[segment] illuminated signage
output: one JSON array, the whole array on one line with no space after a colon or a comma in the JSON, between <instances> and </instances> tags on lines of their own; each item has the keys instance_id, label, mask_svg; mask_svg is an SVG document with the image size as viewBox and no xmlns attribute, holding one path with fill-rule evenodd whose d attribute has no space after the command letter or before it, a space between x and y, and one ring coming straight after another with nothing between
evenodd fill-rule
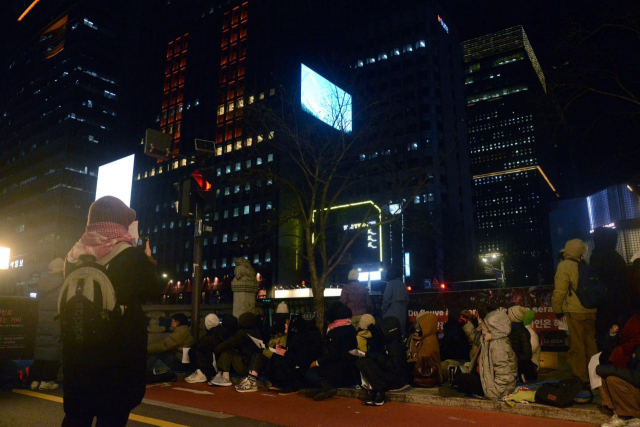
<instances>
[{"instance_id":1,"label":"illuminated signage","mask_svg":"<svg viewBox=\"0 0 640 427\"><path fill-rule=\"evenodd\" d=\"M9 264L10 254L10 248L0 247L0 270L5 270L9 268L10 262Z\"/></svg>"},{"instance_id":2,"label":"illuminated signage","mask_svg":"<svg viewBox=\"0 0 640 427\"><path fill-rule=\"evenodd\" d=\"M338 130L348 133L352 131L352 100L351 95L335 85L303 64L301 64L301 105L303 110L325 123L333 127Z\"/></svg>"},{"instance_id":3,"label":"illuminated signage","mask_svg":"<svg viewBox=\"0 0 640 427\"><path fill-rule=\"evenodd\" d=\"M438 17L437 15L438 21L446 32L447 34L449 33L449 29L448 27L442 18L438 15Z\"/></svg>"},{"instance_id":4,"label":"illuminated signage","mask_svg":"<svg viewBox=\"0 0 640 427\"><path fill-rule=\"evenodd\" d=\"M131 194L133 178L134 161L135 155L129 156L112 162L99 167L98 180L97 178L96 200L107 195L118 198L128 206L130 206Z\"/></svg>"},{"instance_id":5,"label":"illuminated signage","mask_svg":"<svg viewBox=\"0 0 640 427\"><path fill-rule=\"evenodd\" d=\"M381 280L381 271L377 270L376 271L366 272L359 272L358 281L362 282L372 280L370 281Z\"/></svg>"},{"instance_id":6,"label":"illuminated signage","mask_svg":"<svg viewBox=\"0 0 640 427\"><path fill-rule=\"evenodd\" d=\"M9 265L10 268L19 268L24 266L24 260L22 259L19 259L12 261Z\"/></svg>"},{"instance_id":7,"label":"illuminated signage","mask_svg":"<svg viewBox=\"0 0 640 427\"><path fill-rule=\"evenodd\" d=\"M410 253L408 252L407 251L404 255L404 261L405 275L406 277L410 277L411 276L410 263Z\"/></svg>"}]
</instances>

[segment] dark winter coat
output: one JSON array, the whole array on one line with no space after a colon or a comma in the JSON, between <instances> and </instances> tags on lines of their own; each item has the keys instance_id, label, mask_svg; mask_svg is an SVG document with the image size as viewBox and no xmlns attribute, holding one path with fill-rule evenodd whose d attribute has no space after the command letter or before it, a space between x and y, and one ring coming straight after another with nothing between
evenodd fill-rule
<instances>
[{"instance_id":1,"label":"dark winter coat","mask_svg":"<svg viewBox=\"0 0 640 427\"><path fill-rule=\"evenodd\" d=\"M206 331L206 335L201 338L197 341L193 347L195 351L204 354L213 353L216 347L226 340L232 336L223 326L219 325Z\"/></svg>"},{"instance_id":2,"label":"dark winter coat","mask_svg":"<svg viewBox=\"0 0 640 427\"><path fill-rule=\"evenodd\" d=\"M385 338L385 343L383 351L371 351L367 352L365 358L358 360L357 365L365 375L370 383L376 390L383 391L399 388L410 383L408 372L406 353L406 349L402 343L401 324L399 320L393 316L384 318L381 328ZM367 365L372 363L378 366L371 370Z\"/></svg>"},{"instance_id":3,"label":"dark winter coat","mask_svg":"<svg viewBox=\"0 0 640 427\"><path fill-rule=\"evenodd\" d=\"M108 276L114 288L118 304L127 306L122 321L123 327L120 335L114 336L108 347L103 348L98 352L86 351L77 363L71 362L63 347L64 401L65 412L90 411L94 413L111 413L115 411L131 410L140 404L145 393L145 377L147 354L147 319L141 306L144 302L160 294L162 287L155 274L155 266L151 263L143 252L135 248L126 248L108 263ZM77 268L77 264L65 262L65 277Z\"/></svg>"},{"instance_id":4,"label":"dark winter coat","mask_svg":"<svg viewBox=\"0 0 640 427\"><path fill-rule=\"evenodd\" d=\"M519 363L533 360L532 359L533 353L531 343L531 336L528 330L522 322L511 323L511 331L508 337L510 343Z\"/></svg>"},{"instance_id":5,"label":"dark winter coat","mask_svg":"<svg viewBox=\"0 0 640 427\"><path fill-rule=\"evenodd\" d=\"M57 315L57 306L59 293L64 281L63 272L60 271L56 273L47 275L38 282L37 288L38 310L38 324L36 334L34 360L59 361L62 359L62 348L60 340L60 321L53 318Z\"/></svg>"},{"instance_id":6,"label":"dark winter coat","mask_svg":"<svg viewBox=\"0 0 640 427\"><path fill-rule=\"evenodd\" d=\"M452 359L457 360L469 360L470 346L462 325L457 319L453 319L443 324L443 336L439 343L441 359L444 360Z\"/></svg>"},{"instance_id":7,"label":"dark winter coat","mask_svg":"<svg viewBox=\"0 0 640 427\"><path fill-rule=\"evenodd\" d=\"M640 346L637 346L627 368L619 368L613 365L598 365L596 368L596 373L602 377L614 376L622 379L637 388L640 388Z\"/></svg>"},{"instance_id":8,"label":"dark winter coat","mask_svg":"<svg viewBox=\"0 0 640 427\"><path fill-rule=\"evenodd\" d=\"M284 357L290 361L293 366L297 366L302 370L307 370L312 362L322 357L323 353L323 346L322 337L320 331L316 329L308 330L305 320L299 319L298 324L293 332L290 324L290 339L288 342L288 347Z\"/></svg>"},{"instance_id":9,"label":"dark winter coat","mask_svg":"<svg viewBox=\"0 0 640 427\"><path fill-rule=\"evenodd\" d=\"M328 383L335 387L340 387L353 385L359 382L355 375L355 362L358 358L352 355L348 352L357 348L356 330L352 326L348 325L335 328L327 333L325 339L326 355L318 360L319 373Z\"/></svg>"},{"instance_id":10,"label":"dark winter coat","mask_svg":"<svg viewBox=\"0 0 640 427\"><path fill-rule=\"evenodd\" d=\"M262 335L259 329L259 322L255 314L251 313L243 313L238 320L238 330L232 337L218 345L214 351L216 358L219 358L222 353L228 350L235 349L242 355L244 359L248 362L253 354L261 351L249 336L262 340Z\"/></svg>"}]
</instances>

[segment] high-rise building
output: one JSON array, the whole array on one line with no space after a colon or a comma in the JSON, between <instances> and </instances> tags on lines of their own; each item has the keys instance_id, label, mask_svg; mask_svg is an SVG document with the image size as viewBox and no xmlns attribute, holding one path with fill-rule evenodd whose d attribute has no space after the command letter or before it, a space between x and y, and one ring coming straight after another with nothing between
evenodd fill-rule
<instances>
[{"instance_id":1,"label":"high-rise building","mask_svg":"<svg viewBox=\"0 0 640 427\"><path fill-rule=\"evenodd\" d=\"M34 278L33 274L44 271L52 258L65 256L84 231L88 209L95 197L98 168L135 147L139 138L133 130L140 121L136 118L139 104L131 70L136 61L135 49L139 27L131 24L137 19L136 2L54 1L33 3L14 2L15 17L2 66L6 77L0 84L5 95L0 102L0 245L11 248L11 273L16 282L24 282Z\"/></svg>"},{"instance_id":2,"label":"high-rise building","mask_svg":"<svg viewBox=\"0 0 640 427\"><path fill-rule=\"evenodd\" d=\"M270 143L277 140L278 132L257 131L245 114L246 107L255 103L273 103L284 95L300 93L301 73L312 72L352 94L354 112L384 98L390 123L375 123L370 146L362 150L358 161L379 172L382 159L394 166L390 173L419 170L415 178L429 181L421 193L414 195L409 211L380 236L372 229L371 243L348 257L352 263L368 261L405 265L407 275L415 284L425 279L459 277L469 278L473 235L470 178L468 164L460 47L456 30L437 3L403 0L403 8L391 1L377 0L374 7L342 2L305 2L289 7L254 0L200 1L197 8L180 2L166 2L164 47L166 61L158 73L164 73L164 85L158 88L158 115L154 127L172 135L174 153L190 157L193 153L194 138L215 141L215 156L199 164L188 158L175 158L169 161L139 160L136 169L133 206L138 212L144 234L148 234L160 265L166 270L167 278L183 282L192 278L193 224L177 215L173 204L179 198L173 184L197 169L208 169L216 204L205 215L212 230L204 239L203 275L213 281L232 274L234 257L246 256L269 285L287 285L306 276L301 253L291 253L292 242L276 229L257 243L250 238L255 230L264 227L270 211L280 208L281 197L270 180L243 181L251 170L262 165L283 165L282 155ZM371 179L340 200L345 204L372 203L389 215L391 206L404 202L391 197L385 182L372 174ZM336 273L335 282L344 282L351 263ZM353 132L361 131L363 123L354 119ZM315 121L299 104L300 115ZM259 145L260 156L253 151Z\"/></svg>"},{"instance_id":3,"label":"high-rise building","mask_svg":"<svg viewBox=\"0 0 640 427\"><path fill-rule=\"evenodd\" d=\"M553 168L550 164L548 143L537 120L537 106L546 92L545 78L525 32L521 25L462 42L470 153L473 178L478 256L490 265L495 259L497 264L488 268L499 269L498 261L503 263L509 285L537 284L550 276L552 263L550 252L551 248L548 221L549 199L559 196L551 181Z\"/></svg>"}]
</instances>

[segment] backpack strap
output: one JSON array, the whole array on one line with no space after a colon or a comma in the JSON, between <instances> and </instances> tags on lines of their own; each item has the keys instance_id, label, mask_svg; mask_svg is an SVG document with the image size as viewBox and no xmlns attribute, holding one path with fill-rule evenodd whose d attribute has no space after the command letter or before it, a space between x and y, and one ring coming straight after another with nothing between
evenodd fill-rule
<instances>
[{"instance_id":1,"label":"backpack strap","mask_svg":"<svg viewBox=\"0 0 640 427\"><path fill-rule=\"evenodd\" d=\"M571 283L569 284L568 295L571 296L572 296L575 291L571 285ZM582 262L583 261L578 261L574 259L570 258L569 258L566 260L576 262L574 263L578 264L578 269ZM576 291L579 284L580 283L576 284Z\"/></svg>"},{"instance_id":2,"label":"backpack strap","mask_svg":"<svg viewBox=\"0 0 640 427\"><path fill-rule=\"evenodd\" d=\"M108 254L95 262L101 265L108 269L109 262L123 251L128 248L133 246L127 242L118 242L115 246L113 250Z\"/></svg>"}]
</instances>

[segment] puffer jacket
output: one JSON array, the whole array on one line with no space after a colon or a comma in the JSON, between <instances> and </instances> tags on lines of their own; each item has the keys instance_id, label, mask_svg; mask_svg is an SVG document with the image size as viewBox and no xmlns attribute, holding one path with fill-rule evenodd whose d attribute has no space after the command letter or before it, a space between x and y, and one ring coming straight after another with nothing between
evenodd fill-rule
<instances>
[{"instance_id":1,"label":"puffer jacket","mask_svg":"<svg viewBox=\"0 0 640 427\"><path fill-rule=\"evenodd\" d=\"M190 331L189 326L185 325L180 325L174 329L171 335L160 342L147 345L147 354L153 354L167 352L174 352L178 358L182 359L183 352L183 348L190 348L196 343Z\"/></svg>"},{"instance_id":2,"label":"puffer jacket","mask_svg":"<svg viewBox=\"0 0 640 427\"><path fill-rule=\"evenodd\" d=\"M541 351L540 340L538 335L531 324L525 326L530 333L531 341L532 356L531 361L539 367L540 365L540 355Z\"/></svg>"},{"instance_id":3,"label":"puffer jacket","mask_svg":"<svg viewBox=\"0 0 640 427\"><path fill-rule=\"evenodd\" d=\"M414 362L423 357L432 357L437 364L440 365L440 351L436 333L437 333L437 317L431 313L422 313L416 320L420 327L422 332L422 336L416 337L414 333L409 340L409 362Z\"/></svg>"},{"instance_id":4,"label":"puffer jacket","mask_svg":"<svg viewBox=\"0 0 640 427\"><path fill-rule=\"evenodd\" d=\"M554 313L596 313L598 309L588 309L582 306L575 292L579 282L578 264L586 251L586 245L581 239L574 239L567 242L565 246L564 257L565 259L559 263L554 280L554 290L552 295L551 302ZM569 286L573 290L569 296Z\"/></svg>"},{"instance_id":5,"label":"puffer jacket","mask_svg":"<svg viewBox=\"0 0 640 427\"><path fill-rule=\"evenodd\" d=\"M486 340L482 333L469 321L463 328L469 337L470 341L479 346L480 350L477 360L478 369L485 395L488 399L496 400L513 392L516 386L517 366L516 356L511 347L508 338L511 328L511 323L506 313L501 309L488 313L483 323L491 335L490 339Z\"/></svg>"},{"instance_id":6,"label":"puffer jacket","mask_svg":"<svg viewBox=\"0 0 640 427\"><path fill-rule=\"evenodd\" d=\"M367 287L363 284L357 281L351 281L343 287L340 298L340 302L351 309L352 313L352 316L358 316L367 313L373 313L373 306Z\"/></svg>"},{"instance_id":7,"label":"puffer jacket","mask_svg":"<svg viewBox=\"0 0 640 427\"><path fill-rule=\"evenodd\" d=\"M62 352L60 322L54 319L57 314L57 305L59 292L64 282L63 271L52 272L38 282L37 290L38 308L38 323L35 344L34 359L38 360L55 361L60 361L62 358Z\"/></svg>"}]
</instances>

